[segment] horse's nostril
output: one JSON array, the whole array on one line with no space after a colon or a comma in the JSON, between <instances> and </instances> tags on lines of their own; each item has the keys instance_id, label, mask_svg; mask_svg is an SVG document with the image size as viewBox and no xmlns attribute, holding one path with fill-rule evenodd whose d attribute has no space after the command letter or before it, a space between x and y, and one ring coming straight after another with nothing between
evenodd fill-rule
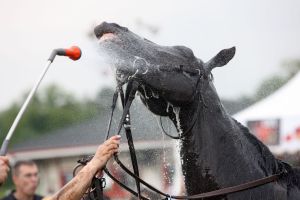
<instances>
[{"instance_id":1,"label":"horse's nostril","mask_svg":"<svg viewBox=\"0 0 300 200\"><path fill-rule=\"evenodd\" d=\"M112 33L105 33L100 37L98 37L99 41L101 42L107 40L111 40L115 38L117 38L115 37L117 36Z\"/></svg>"}]
</instances>

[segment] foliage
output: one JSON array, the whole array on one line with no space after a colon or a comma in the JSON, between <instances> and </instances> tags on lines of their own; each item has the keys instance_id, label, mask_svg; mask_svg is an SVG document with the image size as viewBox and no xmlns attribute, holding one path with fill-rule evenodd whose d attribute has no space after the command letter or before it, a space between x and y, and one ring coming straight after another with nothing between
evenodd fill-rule
<instances>
[{"instance_id":1,"label":"foliage","mask_svg":"<svg viewBox=\"0 0 300 200\"><path fill-rule=\"evenodd\" d=\"M283 71L282 73L273 75L264 80L259 86L253 96L243 96L235 100L226 100L222 99L222 101L229 114L233 114L236 113L241 110L262 99L270 95L281 87L285 84L295 75L300 71L300 60L289 60L291 61L287 61L283 62L282 67Z\"/></svg>"},{"instance_id":2,"label":"foliage","mask_svg":"<svg viewBox=\"0 0 300 200\"><path fill-rule=\"evenodd\" d=\"M286 83L289 79L289 78L284 77L277 75L275 75L263 81L256 91L256 93L254 97L255 101L261 100L262 99L268 96L277 90Z\"/></svg>"},{"instance_id":3,"label":"foliage","mask_svg":"<svg viewBox=\"0 0 300 200\"><path fill-rule=\"evenodd\" d=\"M254 103L254 99L248 96L243 96L235 100L222 99L222 103L226 109L229 114L232 115L245 108L249 106Z\"/></svg>"},{"instance_id":4,"label":"foliage","mask_svg":"<svg viewBox=\"0 0 300 200\"><path fill-rule=\"evenodd\" d=\"M277 90L289 81L300 69L300 60L290 60L292 61L287 61L283 62L282 67L283 71L284 72L279 75L274 75L270 77L263 81L261 85L258 88L256 92L255 99L255 101L257 101L268 96Z\"/></svg>"},{"instance_id":5,"label":"foliage","mask_svg":"<svg viewBox=\"0 0 300 200\"><path fill-rule=\"evenodd\" d=\"M73 95L69 94L53 84L34 96L15 131L14 135L12 138L12 144L28 138L37 136L59 128L83 121L94 117L95 115L99 115L106 105L102 104L101 98L108 98L106 94L110 89L104 89L104 95L101 91L96 100L85 99L81 101L77 100ZM7 109L0 113L0 141L3 141L19 110L24 100L17 103L14 103ZM102 101L106 103L109 101ZM23 96L27 98L27 95Z\"/></svg>"}]
</instances>

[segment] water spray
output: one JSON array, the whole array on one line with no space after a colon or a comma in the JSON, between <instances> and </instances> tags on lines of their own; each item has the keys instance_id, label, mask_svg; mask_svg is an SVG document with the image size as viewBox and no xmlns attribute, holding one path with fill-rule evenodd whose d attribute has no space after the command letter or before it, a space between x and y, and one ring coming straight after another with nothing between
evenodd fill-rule
<instances>
[{"instance_id":1,"label":"water spray","mask_svg":"<svg viewBox=\"0 0 300 200\"><path fill-rule=\"evenodd\" d=\"M52 62L53 62L56 55L62 56L66 56L73 60L78 60L81 56L81 52L80 48L76 46L72 46L71 48L67 49L61 49L63 48L55 49L53 50L50 56L42 73L30 92L22 106L13 123L9 130L9 131L5 139L2 144L0 152L0 156L2 156L6 155L8 146L11 138L20 120L28 105L36 91L41 82L49 68Z\"/></svg>"}]
</instances>

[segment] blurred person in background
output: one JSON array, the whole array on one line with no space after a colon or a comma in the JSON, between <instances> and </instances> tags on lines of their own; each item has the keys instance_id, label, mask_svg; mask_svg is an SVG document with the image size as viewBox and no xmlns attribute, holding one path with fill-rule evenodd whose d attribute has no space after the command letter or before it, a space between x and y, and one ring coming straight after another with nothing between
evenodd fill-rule
<instances>
[{"instance_id":1,"label":"blurred person in background","mask_svg":"<svg viewBox=\"0 0 300 200\"><path fill-rule=\"evenodd\" d=\"M121 136L117 135L113 136L98 147L96 152L94 156L78 173L75 177L60 190L52 196L43 198L42 196L36 195L34 194L39 182L37 165L32 161L21 161L17 162L13 168L12 174L13 176L13 181L16 187L10 194L2 199L3 200L68 200L78 200L82 199L82 198L89 187L93 178L97 174L102 174L102 170L105 166L107 162L113 155L118 152ZM3 160L0 163L0 176L1 184L3 184L7 176L8 169L8 161L7 157L0 156L0 160Z\"/></svg>"},{"instance_id":2,"label":"blurred person in background","mask_svg":"<svg viewBox=\"0 0 300 200\"><path fill-rule=\"evenodd\" d=\"M2 199L3 200L40 200L44 197L35 194L35 192L39 183L38 170L38 168L36 164L32 161L18 161L14 166L12 169L12 179L15 186L15 189L7 196Z\"/></svg>"},{"instance_id":3,"label":"blurred person in background","mask_svg":"<svg viewBox=\"0 0 300 200\"><path fill-rule=\"evenodd\" d=\"M0 187L3 183L4 184L5 181L7 177L9 170L9 164L8 157L6 156L0 156Z\"/></svg>"}]
</instances>

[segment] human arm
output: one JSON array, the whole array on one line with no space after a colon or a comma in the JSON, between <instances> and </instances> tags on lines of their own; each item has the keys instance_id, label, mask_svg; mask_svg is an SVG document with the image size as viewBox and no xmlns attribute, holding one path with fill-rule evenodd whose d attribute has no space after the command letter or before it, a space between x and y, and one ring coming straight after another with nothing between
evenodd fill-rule
<instances>
[{"instance_id":1,"label":"human arm","mask_svg":"<svg viewBox=\"0 0 300 200\"><path fill-rule=\"evenodd\" d=\"M0 186L4 183L7 177L9 170L9 161L7 156L0 156Z\"/></svg>"},{"instance_id":2,"label":"human arm","mask_svg":"<svg viewBox=\"0 0 300 200\"><path fill-rule=\"evenodd\" d=\"M80 200L91 184L92 179L97 173L103 169L107 162L112 156L113 154L118 152L118 148L120 143L120 136L114 136L109 139L99 146L94 156L91 161L87 163L87 165L82 168L74 178L59 191L51 197L44 198L44 200Z\"/></svg>"}]
</instances>

